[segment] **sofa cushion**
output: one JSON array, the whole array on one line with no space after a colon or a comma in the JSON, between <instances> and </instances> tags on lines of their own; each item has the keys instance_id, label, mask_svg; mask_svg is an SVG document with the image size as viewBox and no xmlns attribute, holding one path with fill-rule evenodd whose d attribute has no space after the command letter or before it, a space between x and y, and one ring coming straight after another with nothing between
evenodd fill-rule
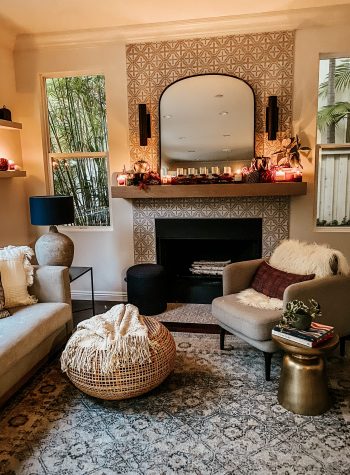
<instances>
[{"instance_id":1,"label":"sofa cushion","mask_svg":"<svg viewBox=\"0 0 350 475\"><path fill-rule=\"evenodd\" d=\"M260 309L245 305L239 302L236 294L232 294L214 299L212 303L212 314L218 321L223 323L225 326L243 334L254 340L261 341L271 340L271 335L272 329L281 318L281 310L272 310Z\"/></svg>"},{"instance_id":2,"label":"sofa cushion","mask_svg":"<svg viewBox=\"0 0 350 475\"><path fill-rule=\"evenodd\" d=\"M33 306L12 308L10 317L0 320L0 375L4 373L38 345L47 337L71 320L72 316L70 305L62 303L39 303Z\"/></svg>"},{"instance_id":3,"label":"sofa cushion","mask_svg":"<svg viewBox=\"0 0 350 475\"><path fill-rule=\"evenodd\" d=\"M302 275L286 272L276 269L265 262L261 263L256 272L251 283L251 287L255 290L269 297L283 300L283 295L286 288L290 285L301 282L312 280L316 274Z\"/></svg>"}]
</instances>

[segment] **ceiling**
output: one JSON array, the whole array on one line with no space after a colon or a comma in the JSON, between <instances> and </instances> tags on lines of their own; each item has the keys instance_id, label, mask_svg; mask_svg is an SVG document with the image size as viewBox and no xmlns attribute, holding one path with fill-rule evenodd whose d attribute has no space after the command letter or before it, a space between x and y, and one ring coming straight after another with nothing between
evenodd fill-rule
<instances>
[{"instance_id":1,"label":"ceiling","mask_svg":"<svg viewBox=\"0 0 350 475\"><path fill-rule=\"evenodd\" d=\"M133 25L142 25L175 21L182 21L256 14L280 11L299 10L308 8L350 4L350 0L264 0L244 0L239 1L225 0L178 0L174 1L154 0L98 0L1 0L0 19L1 24L17 34L32 34L84 30L88 29L109 28Z\"/></svg>"}]
</instances>

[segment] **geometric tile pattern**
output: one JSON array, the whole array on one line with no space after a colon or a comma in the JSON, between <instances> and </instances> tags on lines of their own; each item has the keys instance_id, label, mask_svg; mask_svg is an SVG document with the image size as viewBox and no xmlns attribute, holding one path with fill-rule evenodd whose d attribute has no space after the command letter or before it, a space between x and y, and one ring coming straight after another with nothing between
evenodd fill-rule
<instances>
[{"instance_id":1,"label":"geometric tile pattern","mask_svg":"<svg viewBox=\"0 0 350 475\"><path fill-rule=\"evenodd\" d=\"M184 475L189 474L212 475L252 474L267 475L273 474L344 475L350 473L349 428L347 402L350 396L350 360L336 355L328 362L332 401L332 408L322 415L314 417L302 416L289 412L278 404L277 395L281 356L277 353L273 358L271 382L264 381L262 353L236 338L227 335L225 351L219 351L219 335L175 334L177 353L174 371L162 385L141 397L119 401L104 401L86 396L73 386L61 372L57 361L44 368L0 413L0 473L6 475L115 475L119 474L136 475Z\"/></svg>"},{"instance_id":2,"label":"geometric tile pattern","mask_svg":"<svg viewBox=\"0 0 350 475\"><path fill-rule=\"evenodd\" d=\"M231 198L192 198L170 199L133 199L133 227L135 264L146 263L156 263L155 218L161 218L190 218L194 219L201 218L262 218L262 251L264 257L270 256L280 240L288 238L289 234L289 197L235 197Z\"/></svg>"},{"instance_id":3,"label":"geometric tile pattern","mask_svg":"<svg viewBox=\"0 0 350 475\"><path fill-rule=\"evenodd\" d=\"M132 163L142 158L148 161L154 170L159 169L159 138L158 107L160 94L171 83L179 79L197 74L214 73L222 73L236 76L248 82L254 90L256 99L256 156L269 155L280 148L281 134L276 141L267 141L265 131L265 110L268 95L277 95L280 115L280 129L285 134L291 134L294 55L294 31L280 31L275 32L234 35L156 42L131 44L126 47L129 126L129 138L131 159ZM148 140L148 147L139 146L138 116L138 103L146 103L151 115L152 138Z\"/></svg>"}]
</instances>

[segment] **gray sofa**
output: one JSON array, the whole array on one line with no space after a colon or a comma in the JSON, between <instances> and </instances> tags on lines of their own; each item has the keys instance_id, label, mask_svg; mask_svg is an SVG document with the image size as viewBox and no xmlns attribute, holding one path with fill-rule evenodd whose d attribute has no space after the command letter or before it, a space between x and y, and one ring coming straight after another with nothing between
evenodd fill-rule
<instances>
[{"instance_id":1,"label":"gray sofa","mask_svg":"<svg viewBox=\"0 0 350 475\"><path fill-rule=\"evenodd\" d=\"M68 268L59 266L35 266L34 283L29 292L38 298L38 304L10 309L11 316L0 320L0 405L4 403L15 391L21 387L48 358L52 354L64 345L72 331L72 315L69 276Z\"/></svg>"}]
</instances>

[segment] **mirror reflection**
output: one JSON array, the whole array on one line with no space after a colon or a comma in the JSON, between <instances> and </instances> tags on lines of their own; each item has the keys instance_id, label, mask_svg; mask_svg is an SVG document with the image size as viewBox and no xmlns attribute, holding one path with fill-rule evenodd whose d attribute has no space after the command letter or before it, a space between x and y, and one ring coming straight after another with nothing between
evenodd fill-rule
<instances>
[{"instance_id":1,"label":"mirror reflection","mask_svg":"<svg viewBox=\"0 0 350 475\"><path fill-rule=\"evenodd\" d=\"M250 162L254 156L255 126L255 104L253 91L247 83L235 77L218 74L208 74L185 78L170 85L162 94L159 105L160 123L160 142L161 164L162 170L175 170L179 167L197 169L204 167L210 169L215 166L219 166L221 170L226 166L235 166L239 162Z\"/></svg>"}]
</instances>

